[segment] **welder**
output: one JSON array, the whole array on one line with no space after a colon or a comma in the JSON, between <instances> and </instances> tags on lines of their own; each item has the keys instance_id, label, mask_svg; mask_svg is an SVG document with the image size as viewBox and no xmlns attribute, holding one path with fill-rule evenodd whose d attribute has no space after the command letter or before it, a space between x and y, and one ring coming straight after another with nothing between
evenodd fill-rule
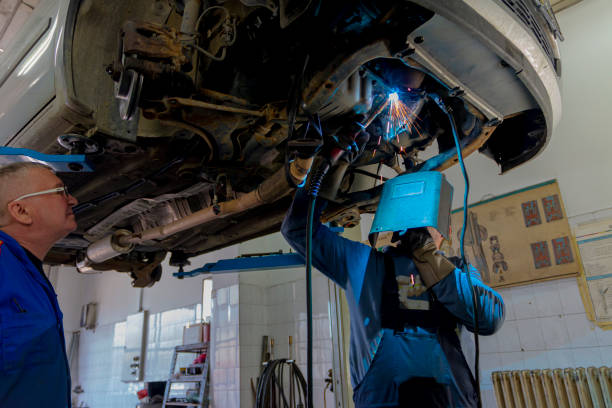
<instances>
[{"instance_id":1,"label":"welder","mask_svg":"<svg viewBox=\"0 0 612 408\"><path fill-rule=\"evenodd\" d=\"M407 228L403 219L420 209L414 203L415 194L406 194L404 199L385 193L409 174L390 180L385 184L372 230L392 232L395 245L379 250L359 242L352 241L337 235L318 220L327 202L322 199L317 200L314 210L311 251L312 265L345 290L350 312L350 369L356 407L476 407L478 403L477 385L462 351L458 335L461 325L481 335L491 335L499 329L504 319L504 305L501 296L483 283L477 270L470 265L463 265L461 259L447 258L438 248L445 231L440 232L430 226ZM307 229L305 225L309 205L308 188L299 188L282 225L282 233L295 250L306 257ZM477 304L477 320L474 320L474 303ZM386 219L377 224L377 218Z\"/></svg>"}]
</instances>

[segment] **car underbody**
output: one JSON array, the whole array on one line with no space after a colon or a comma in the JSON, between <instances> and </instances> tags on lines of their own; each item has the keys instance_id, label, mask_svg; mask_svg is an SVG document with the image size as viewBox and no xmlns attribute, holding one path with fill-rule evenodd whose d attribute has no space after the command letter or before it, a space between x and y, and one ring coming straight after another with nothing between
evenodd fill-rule
<instances>
[{"instance_id":1,"label":"car underbody","mask_svg":"<svg viewBox=\"0 0 612 408\"><path fill-rule=\"evenodd\" d=\"M214 2L184 1L71 1L65 8L65 31L61 41L65 89L39 113L40 121L23 128L5 144L54 154L83 153L95 171L60 174L80 203L74 208L79 228L52 249L46 262L72 264L85 258L90 245L123 230L131 236L129 250L118 250L114 257L81 270L114 270L131 273L136 286L149 286L160 278L160 263L170 251L170 265L184 266L189 258L279 230L296 185L285 176L301 149L318 144L339 146L354 135L357 122L370 137L338 160L326 178L320 194L329 201L323 220L345 227L355 226L361 213L375 212L381 189L378 170L385 165L398 173L446 169L457 162L450 122L439 101L450 111L457 125L464 157L478 150L499 164L503 173L536 156L547 143L560 114L559 81L560 64L554 36L557 29L550 10L537 10L530 2L522 16L512 9L514 2L358 1L231 0ZM164 228L206 211L200 223L180 230ZM426 161L419 154L435 144L439 153Z\"/></svg>"}]
</instances>

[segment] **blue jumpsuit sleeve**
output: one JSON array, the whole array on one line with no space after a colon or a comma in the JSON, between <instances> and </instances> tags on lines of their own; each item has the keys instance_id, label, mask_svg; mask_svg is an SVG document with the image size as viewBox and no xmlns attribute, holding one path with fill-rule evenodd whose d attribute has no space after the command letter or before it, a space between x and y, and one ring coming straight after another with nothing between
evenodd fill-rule
<instances>
[{"instance_id":1,"label":"blue jumpsuit sleeve","mask_svg":"<svg viewBox=\"0 0 612 408\"><path fill-rule=\"evenodd\" d=\"M472 295L468 281L467 274L457 268L453 272L432 287L432 291L440 302L464 325L472 332L474 332L474 315ZM480 275L476 269L470 265L469 268L472 284L477 297L478 311L478 334L483 335L492 335L500 328L503 323L505 314L505 308L503 300L500 294L483 283Z\"/></svg>"},{"instance_id":2,"label":"blue jumpsuit sleeve","mask_svg":"<svg viewBox=\"0 0 612 408\"><path fill-rule=\"evenodd\" d=\"M355 279L363 280L371 248L366 245L339 236L320 223L320 216L325 203L323 199L317 198L314 214L312 246L312 265L345 290L349 282L355 290ZM292 204L282 224L281 232L292 248L305 257L306 237L306 227L309 198L304 188L297 190Z\"/></svg>"}]
</instances>

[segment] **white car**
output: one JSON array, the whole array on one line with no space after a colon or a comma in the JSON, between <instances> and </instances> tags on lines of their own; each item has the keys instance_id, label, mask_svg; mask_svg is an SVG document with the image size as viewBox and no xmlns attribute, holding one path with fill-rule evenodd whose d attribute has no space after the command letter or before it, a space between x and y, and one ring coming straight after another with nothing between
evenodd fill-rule
<instances>
[{"instance_id":1,"label":"white car","mask_svg":"<svg viewBox=\"0 0 612 408\"><path fill-rule=\"evenodd\" d=\"M184 265L189 257L278 230L295 186L285 175L295 156L305 156L319 144L342 151L354 147L337 161L327 177L321 194L330 201L324 220L347 226L355 225L361 213L374 211L381 188L373 186L377 166L385 164L398 172L443 169L455 163L455 147L447 110L455 120L464 155L479 151L497 162L504 172L534 157L546 146L561 115L559 29L548 3L537 0L387 1L234 0L203 2L196 0L44 0L0 58L0 143L4 146L32 149L45 154L84 154L92 173L75 164L61 175L80 202L75 208L79 229L53 248L46 261L53 263L79 263L81 271L111 269L132 273L135 286L148 286L160 278L160 261L171 251L171 264ZM418 154L434 142L440 154L425 161ZM208 214L195 223L186 221L203 212Z\"/></svg>"}]
</instances>

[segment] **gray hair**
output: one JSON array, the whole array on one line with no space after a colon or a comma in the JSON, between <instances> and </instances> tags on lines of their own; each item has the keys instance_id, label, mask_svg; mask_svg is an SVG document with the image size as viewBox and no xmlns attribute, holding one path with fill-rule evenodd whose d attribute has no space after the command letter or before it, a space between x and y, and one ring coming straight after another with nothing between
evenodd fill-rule
<instances>
[{"instance_id":1,"label":"gray hair","mask_svg":"<svg viewBox=\"0 0 612 408\"><path fill-rule=\"evenodd\" d=\"M0 219L4 218L6 211L6 205L8 202L5 196L6 194L6 187L10 179L23 175L28 171L32 169L43 169L55 173L55 171L50 167L44 164L37 162L19 162L0 167Z\"/></svg>"}]
</instances>

